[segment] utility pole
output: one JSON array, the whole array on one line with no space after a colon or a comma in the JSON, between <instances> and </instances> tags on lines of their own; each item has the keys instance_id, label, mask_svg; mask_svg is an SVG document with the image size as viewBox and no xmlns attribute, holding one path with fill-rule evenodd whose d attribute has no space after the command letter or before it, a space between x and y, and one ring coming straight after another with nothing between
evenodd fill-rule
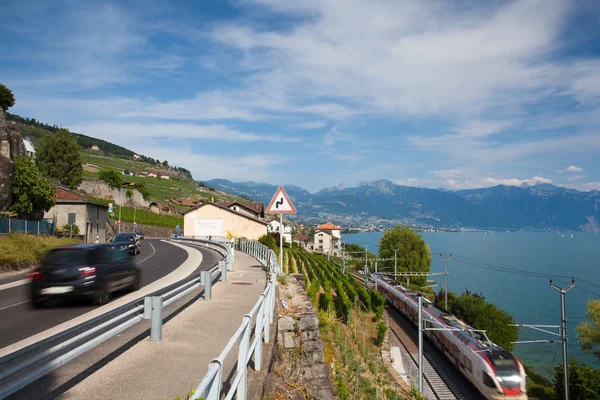
<instances>
[{"instance_id":1,"label":"utility pole","mask_svg":"<svg viewBox=\"0 0 600 400\"><path fill-rule=\"evenodd\" d=\"M418 355L418 361L419 385L419 389L420 393L424 393L423 370L423 331L422 308L422 304L423 300L421 295L419 293L418 300L418 346L419 350Z\"/></svg>"},{"instance_id":2,"label":"utility pole","mask_svg":"<svg viewBox=\"0 0 600 400\"><path fill-rule=\"evenodd\" d=\"M447 266L447 262L452 258L452 254L451 254L447 257L443 257L440 253L440 256L444 262L444 282L445 308L447 312L448 310L448 279Z\"/></svg>"},{"instance_id":3,"label":"utility pole","mask_svg":"<svg viewBox=\"0 0 600 400\"><path fill-rule=\"evenodd\" d=\"M568 363L567 332L566 305L566 293L574 287L574 278L572 278L572 283L564 288L560 288L552 283L552 278L550 278L550 286L560 292L561 312L561 335L563 351L563 362L564 384L565 400L569 400L568 371Z\"/></svg>"}]
</instances>

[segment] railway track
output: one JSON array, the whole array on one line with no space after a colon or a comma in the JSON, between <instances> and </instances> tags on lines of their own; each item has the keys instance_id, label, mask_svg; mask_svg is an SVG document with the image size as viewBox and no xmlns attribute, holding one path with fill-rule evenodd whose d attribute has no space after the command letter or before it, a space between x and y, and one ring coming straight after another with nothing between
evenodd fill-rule
<instances>
[{"instance_id":1,"label":"railway track","mask_svg":"<svg viewBox=\"0 0 600 400\"><path fill-rule=\"evenodd\" d=\"M423 364L423 370L424 382L426 386L425 392L437 400L467 400L468 397L465 397L438 365L424 353ZM399 319L403 317L396 311L388 307L388 314L390 318L389 326L391 331L402 346L404 350L409 356L416 369L418 369L418 348L414 341L405 331L400 324ZM349 271L351 275L362 283L364 283L363 277Z\"/></svg>"}]
</instances>

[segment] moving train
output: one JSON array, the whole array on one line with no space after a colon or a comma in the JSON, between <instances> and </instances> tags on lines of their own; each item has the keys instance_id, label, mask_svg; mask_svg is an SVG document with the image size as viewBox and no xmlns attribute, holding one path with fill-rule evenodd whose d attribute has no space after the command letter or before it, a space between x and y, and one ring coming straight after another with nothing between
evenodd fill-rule
<instances>
[{"instance_id":1,"label":"moving train","mask_svg":"<svg viewBox=\"0 0 600 400\"><path fill-rule=\"evenodd\" d=\"M500 400L514 399L519 400L526 400L526 376L523 366L513 354L492 342L484 335L478 332L442 308L423 297L422 319L426 320L423 327L465 329L464 331L430 330L422 331L445 356L487 399ZM378 289L394 307L412 321L416 326L418 322L418 299L419 293L399 284L392 279L381 275L374 275Z\"/></svg>"}]
</instances>

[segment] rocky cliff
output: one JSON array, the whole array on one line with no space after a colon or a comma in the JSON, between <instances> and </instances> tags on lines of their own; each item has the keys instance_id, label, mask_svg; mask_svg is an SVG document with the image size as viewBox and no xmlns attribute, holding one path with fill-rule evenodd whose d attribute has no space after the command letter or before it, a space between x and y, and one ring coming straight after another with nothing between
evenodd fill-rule
<instances>
[{"instance_id":1,"label":"rocky cliff","mask_svg":"<svg viewBox=\"0 0 600 400\"><path fill-rule=\"evenodd\" d=\"M12 196L12 188L14 167L13 160L18 157L26 155L26 151L25 146L21 137L21 133L13 123L6 121L5 115L2 109L0 109L0 211L6 211L11 204Z\"/></svg>"}]
</instances>

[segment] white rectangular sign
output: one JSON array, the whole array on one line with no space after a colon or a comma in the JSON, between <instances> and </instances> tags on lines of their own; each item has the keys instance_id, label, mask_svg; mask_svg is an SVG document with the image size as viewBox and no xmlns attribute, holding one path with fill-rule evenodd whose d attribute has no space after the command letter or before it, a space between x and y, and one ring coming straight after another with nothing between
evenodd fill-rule
<instances>
[{"instance_id":1,"label":"white rectangular sign","mask_svg":"<svg viewBox=\"0 0 600 400\"><path fill-rule=\"evenodd\" d=\"M218 218L211 219L207 218L200 218L194 220L194 236L223 236L223 226L222 219Z\"/></svg>"}]
</instances>

